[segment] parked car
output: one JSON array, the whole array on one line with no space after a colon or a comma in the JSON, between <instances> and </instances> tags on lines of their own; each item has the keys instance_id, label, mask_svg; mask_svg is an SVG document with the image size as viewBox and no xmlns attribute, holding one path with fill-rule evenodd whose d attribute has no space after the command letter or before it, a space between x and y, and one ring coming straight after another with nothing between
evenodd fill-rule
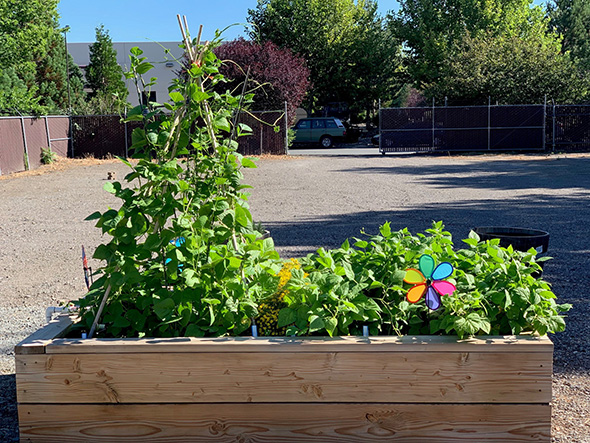
<instances>
[{"instance_id":1,"label":"parked car","mask_svg":"<svg viewBox=\"0 0 590 443\"><path fill-rule=\"evenodd\" d=\"M341 141L345 139L346 135L346 129L342 122L336 118L329 117L325 118L306 118L299 121L294 127L295 133L294 144L312 144L319 143L321 147L326 148L332 147L335 141Z\"/></svg>"}]
</instances>

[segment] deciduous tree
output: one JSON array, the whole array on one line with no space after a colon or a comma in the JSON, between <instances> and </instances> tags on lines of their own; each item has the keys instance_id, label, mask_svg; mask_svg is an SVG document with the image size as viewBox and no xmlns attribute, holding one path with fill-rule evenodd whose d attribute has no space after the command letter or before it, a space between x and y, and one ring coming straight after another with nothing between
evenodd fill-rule
<instances>
[{"instance_id":1,"label":"deciduous tree","mask_svg":"<svg viewBox=\"0 0 590 443\"><path fill-rule=\"evenodd\" d=\"M312 86L306 100L307 106L310 110L315 110L330 102L346 102L353 107L357 103L362 109L381 92L374 92L382 85L387 85L389 80L383 80L383 74L392 66L396 66L396 45L384 32L381 20L376 11L376 3L371 0L281 0L259 0L256 9L250 10L248 20L256 25L251 37L260 41L270 40L280 46L290 48L306 60L310 69Z\"/></svg>"},{"instance_id":2,"label":"deciduous tree","mask_svg":"<svg viewBox=\"0 0 590 443\"><path fill-rule=\"evenodd\" d=\"M309 70L304 59L295 55L288 49L280 48L271 42L258 43L241 39L227 42L214 50L216 54L224 63L221 71L229 81L232 89L238 89L245 79L246 71L250 68L250 89L256 85L260 86L256 92L252 109L257 110L283 110L285 100L288 105L288 112L290 117L294 117L296 108L301 105L309 86Z\"/></svg>"}]
</instances>

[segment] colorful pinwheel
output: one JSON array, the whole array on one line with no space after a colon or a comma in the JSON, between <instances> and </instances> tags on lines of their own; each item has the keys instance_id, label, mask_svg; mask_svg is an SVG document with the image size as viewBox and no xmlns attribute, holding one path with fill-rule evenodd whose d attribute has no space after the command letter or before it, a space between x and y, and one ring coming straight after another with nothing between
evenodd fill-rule
<instances>
[{"instance_id":1,"label":"colorful pinwheel","mask_svg":"<svg viewBox=\"0 0 590 443\"><path fill-rule=\"evenodd\" d=\"M415 285L407 292L407 300L411 303L417 303L426 293L426 304L430 310L437 310L441 305L441 296L451 294L457 289L452 283L442 280L449 277L453 272L453 266L447 262L440 263L435 269L435 260L429 255L424 254L419 258L419 270L413 269L407 270L404 278L404 282Z\"/></svg>"}]
</instances>

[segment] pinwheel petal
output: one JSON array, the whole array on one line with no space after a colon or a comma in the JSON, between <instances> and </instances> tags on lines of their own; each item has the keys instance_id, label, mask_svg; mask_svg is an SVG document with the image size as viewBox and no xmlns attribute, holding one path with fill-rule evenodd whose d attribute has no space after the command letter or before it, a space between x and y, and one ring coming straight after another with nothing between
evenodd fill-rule
<instances>
[{"instance_id":1,"label":"pinwheel petal","mask_svg":"<svg viewBox=\"0 0 590 443\"><path fill-rule=\"evenodd\" d=\"M446 262L443 262L438 265L432 274L432 279L435 280L441 280L446 278L450 276L453 272L453 267L450 263Z\"/></svg>"},{"instance_id":2,"label":"pinwheel petal","mask_svg":"<svg viewBox=\"0 0 590 443\"><path fill-rule=\"evenodd\" d=\"M432 310L436 310L440 308L441 304L441 300L439 294L432 288L434 287L428 287L425 301L428 308Z\"/></svg>"},{"instance_id":3,"label":"pinwheel petal","mask_svg":"<svg viewBox=\"0 0 590 443\"><path fill-rule=\"evenodd\" d=\"M407 270L404 278L404 282L411 284L418 284L425 283L426 280L423 274L419 271L415 269L410 269L408 270Z\"/></svg>"},{"instance_id":4,"label":"pinwheel petal","mask_svg":"<svg viewBox=\"0 0 590 443\"><path fill-rule=\"evenodd\" d=\"M422 297L426 291L426 287L427 288L425 284L420 284L410 288L410 289L407 294L407 300L411 303L415 303L419 301Z\"/></svg>"},{"instance_id":5,"label":"pinwheel petal","mask_svg":"<svg viewBox=\"0 0 590 443\"><path fill-rule=\"evenodd\" d=\"M434 281L432 282L432 286L436 291L436 292L442 296L447 295L451 295L456 289L455 285L449 282L445 281Z\"/></svg>"},{"instance_id":6,"label":"pinwheel petal","mask_svg":"<svg viewBox=\"0 0 590 443\"><path fill-rule=\"evenodd\" d=\"M433 271L435 267L435 262L433 258L429 255L425 254L420 257L419 262L419 268L422 273L426 279L430 279L432 275Z\"/></svg>"}]
</instances>

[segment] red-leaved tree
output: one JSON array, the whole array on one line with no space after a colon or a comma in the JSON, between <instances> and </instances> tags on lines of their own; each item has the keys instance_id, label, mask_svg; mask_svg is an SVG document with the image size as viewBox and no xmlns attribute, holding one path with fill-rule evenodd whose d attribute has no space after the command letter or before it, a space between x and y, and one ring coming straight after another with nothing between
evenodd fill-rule
<instances>
[{"instance_id":1,"label":"red-leaved tree","mask_svg":"<svg viewBox=\"0 0 590 443\"><path fill-rule=\"evenodd\" d=\"M221 71L231 83L230 87L238 87L245 79L246 72L250 67L248 90L260 84L262 87L255 92L253 110L282 110L286 100L288 108L288 112L290 123L294 120L296 108L300 106L310 85L309 78L310 72L304 59L294 54L288 49L282 49L270 41L260 44L240 38L236 40L224 43L215 50L218 59L226 61Z\"/></svg>"}]
</instances>

